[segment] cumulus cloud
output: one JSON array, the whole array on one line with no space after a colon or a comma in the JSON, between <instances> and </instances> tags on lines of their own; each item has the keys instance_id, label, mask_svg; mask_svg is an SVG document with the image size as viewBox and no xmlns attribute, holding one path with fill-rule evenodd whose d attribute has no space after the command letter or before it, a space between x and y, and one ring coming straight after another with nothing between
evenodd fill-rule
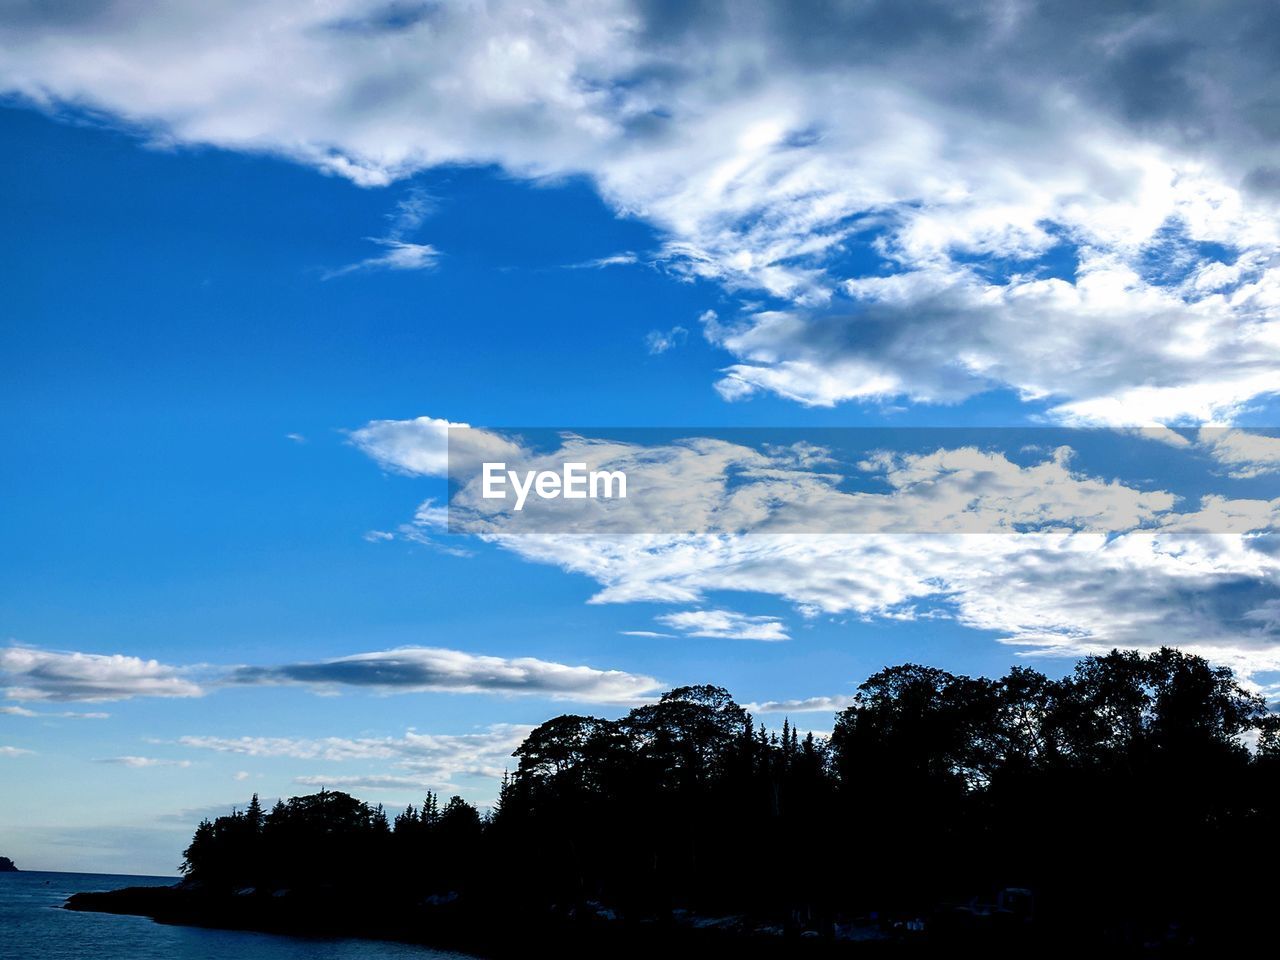
<instances>
[{"instance_id":1,"label":"cumulus cloud","mask_svg":"<svg viewBox=\"0 0 1280 960\"><path fill-rule=\"evenodd\" d=\"M304 785L380 789L451 787L457 778L470 776L495 779L512 766L511 754L533 728L525 725L498 724L476 733L444 735L420 733L410 729L401 737L360 738L329 738L183 736L177 742L185 747L256 758L286 758L334 763L359 763L388 762L394 772L301 776L294 781Z\"/></svg>"},{"instance_id":2,"label":"cumulus cloud","mask_svg":"<svg viewBox=\"0 0 1280 960\"><path fill-rule=\"evenodd\" d=\"M1217 461L1227 467L1230 476L1240 479L1249 479L1269 474L1280 472L1280 438L1269 436L1258 432L1207 427L1200 430L1197 437L1198 443Z\"/></svg>"},{"instance_id":3,"label":"cumulus cloud","mask_svg":"<svg viewBox=\"0 0 1280 960\"><path fill-rule=\"evenodd\" d=\"M1068 446L1026 447L1015 460L1009 451L965 446L904 453L877 449L851 467L881 488L848 487L849 475L829 450L803 445L753 447L705 437L648 445L564 435L559 450L527 456L526 467L571 459L635 471L626 509L638 511L618 522L607 506L570 534L555 526L529 534L505 512L461 491L461 507L481 517L473 532L523 558L587 576L601 585L592 602L657 602L699 606L658 620L679 635L785 638L782 622L702 607L708 596L738 591L790 601L801 615L893 620L948 617L1026 652L1073 656L1124 646L1143 648L1172 642L1248 673L1280 668L1280 550L1275 543L1280 500L1236 499L1207 490L1199 496L1177 496L1153 484L1091 474ZM1162 430L1149 435L1190 462L1212 451L1204 443ZM435 509L418 522L443 523Z\"/></svg>"},{"instance_id":4,"label":"cumulus cloud","mask_svg":"<svg viewBox=\"0 0 1280 960\"><path fill-rule=\"evenodd\" d=\"M873 449L855 453L873 431L848 430L838 439L855 452L838 453L803 442L767 442L783 432L727 431L727 437L673 437L645 442L561 433L556 441L534 448L509 449L504 462L516 472L561 472L565 463L581 463L584 470L624 474L628 492L626 498L527 498L518 512L514 496L486 498L480 465L454 466L455 488L446 511L429 500L420 507L411 528L498 537L551 534L788 533L990 533L1059 529L1106 533L1145 529L1252 533L1280 528L1280 499L1233 499L1206 485L1197 499L1161 489L1148 480L1128 480L1092 472L1076 462L1076 452L1066 441L1096 439L1100 434L1058 429L1044 432L1062 442L1012 451L1000 449L1000 431L994 431L988 445L946 446L950 431L916 432L911 450ZM1176 468L1201 469L1203 447L1187 443L1179 448L1184 459ZM1114 445L1136 443L1128 431L1107 433ZM378 422L389 433L419 421ZM487 444L502 442L493 432L476 431ZM451 440L473 432L459 428L450 430ZM930 436L936 446L921 452ZM1169 430L1151 434L1161 440Z\"/></svg>"},{"instance_id":5,"label":"cumulus cloud","mask_svg":"<svg viewBox=\"0 0 1280 960\"><path fill-rule=\"evenodd\" d=\"M1149 424L1161 422L1229 420L1253 397L1275 392L1273 362L1280 333L1275 311L1280 299L1280 270L1261 269L1227 295L1218 293L1189 297L1185 291L1149 282L1118 255L1089 254L1079 264L1073 280L1020 276L993 282L968 266L934 266L846 282L842 308L772 310L749 315L735 324L708 326L709 337L741 360L728 368L716 387L729 400L768 390L810 406L899 397L925 402L954 402L995 386L1013 387L1025 400L1045 401L1059 420L1083 424ZM1079 345L1105 345L1106 358Z\"/></svg>"},{"instance_id":6,"label":"cumulus cloud","mask_svg":"<svg viewBox=\"0 0 1280 960\"><path fill-rule=\"evenodd\" d=\"M790 639L781 618L769 616L751 616L728 610L718 609L682 611L656 617L659 622L688 636L707 638L770 641L778 641Z\"/></svg>"},{"instance_id":7,"label":"cumulus cloud","mask_svg":"<svg viewBox=\"0 0 1280 960\"><path fill-rule=\"evenodd\" d=\"M487 693L540 696L560 700L609 703L631 703L655 694L660 682L651 677L618 671L568 665L527 657L511 659L432 647L406 647L393 650L365 653L340 658L267 667L241 667L231 675L230 682L250 684L302 683L321 689L356 687L380 693L438 692Z\"/></svg>"},{"instance_id":8,"label":"cumulus cloud","mask_svg":"<svg viewBox=\"0 0 1280 960\"><path fill-rule=\"evenodd\" d=\"M6 684L3 692L11 699L21 701L106 701L145 697L196 697L204 694L202 687L186 677L180 668L131 656L52 652L18 645L0 650L0 675Z\"/></svg>"},{"instance_id":9,"label":"cumulus cloud","mask_svg":"<svg viewBox=\"0 0 1280 960\"><path fill-rule=\"evenodd\" d=\"M443 163L496 163L511 175L533 179L585 174L614 209L651 222L664 237L658 255L672 272L783 301L785 310L743 316L716 340L736 358L720 385L729 398L767 389L815 405L886 395L949 401L998 384L1044 400L1069 419L1126 423L1228 415L1276 384L1277 204L1275 18L1266 0L1167 4L1154 17L1146 3L929 3L924 10L882 0L853 4L670 4L636 0L435 4L389 18L382 0L190 2L153 12L134 5L20 6L0 26L0 88L53 111L69 103L117 116L155 140L276 153L367 185L381 185ZM422 266L426 251L405 246L365 264Z\"/></svg>"}]
</instances>

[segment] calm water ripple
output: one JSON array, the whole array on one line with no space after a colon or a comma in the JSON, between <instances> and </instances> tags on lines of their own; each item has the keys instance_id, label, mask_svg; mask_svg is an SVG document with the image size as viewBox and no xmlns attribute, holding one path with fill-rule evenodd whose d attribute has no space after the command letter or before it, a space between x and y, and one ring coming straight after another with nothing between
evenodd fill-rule
<instances>
[{"instance_id":1,"label":"calm water ripple","mask_svg":"<svg viewBox=\"0 0 1280 960\"><path fill-rule=\"evenodd\" d=\"M0 873L0 960L390 960L466 960L464 955L411 945L352 939L315 939L157 924L146 918L66 911L60 906L74 892L108 890L128 886L173 884L173 878L23 871L19 873Z\"/></svg>"}]
</instances>

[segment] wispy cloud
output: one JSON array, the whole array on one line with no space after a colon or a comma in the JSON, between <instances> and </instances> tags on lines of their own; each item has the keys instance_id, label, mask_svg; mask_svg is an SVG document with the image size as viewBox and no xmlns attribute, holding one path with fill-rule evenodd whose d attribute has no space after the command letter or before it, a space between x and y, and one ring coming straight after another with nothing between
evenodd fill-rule
<instances>
[{"instance_id":1,"label":"wispy cloud","mask_svg":"<svg viewBox=\"0 0 1280 960\"><path fill-rule=\"evenodd\" d=\"M634 265L640 261L635 253L628 251L626 252L566 265L566 269L601 269L614 266Z\"/></svg>"},{"instance_id":2,"label":"wispy cloud","mask_svg":"<svg viewBox=\"0 0 1280 960\"><path fill-rule=\"evenodd\" d=\"M357 272L387 270L396 271L430 270L437 266L442 254L432 244L415 242L410 239L436 207L437 199L420 188L415 187L399 200L391 213L387 214L388 228L385 236L365 238L370 242L384 247L386 252L378 256L372 256L324 273L323 279L328 280Z\"/></svg>"},{"instance_id":3,"label":"wispy cloud","mask_svg":"<svg viewBox=\"0 0 1280 960\"><path fill-rule=\"evenodd\" d=\"M382 270L405 271L427 270L436 267L441 255L440 251L430 244L412 242L391 238L370 238L365 239L386 249L383 254L367 258L324 273L322 279L329 280L356 272Z\"/></svg>"},{"instance_id":4,"label":"wispy cloud","mask_svg":"<svg viewBox=\"0 0 1280 960\"><path fill-rule=\"evenodd\" d=\"M650 355L660 355L684 343L688 336L688 330L681 326L675 326L666 331L652 330L646 335L645 341Z\"/></svg>"},{"instance_id":5,"label":"wispy cloud","mask_svg":"<svg viewBox=\"0 0 1280 960\"><path fill-rule=\"evenodd\" d=\"M191 766L191 761L183 759L169 759L132 755L125 755L107 758L101 758L98 762L108 764L118 765L136 769L158 767L167 767L186 768Z\"/></svg>"},{"instance_id":6,"label":"wispy cloud","mask_svg":"<svg viewBox=\"0 0 1280 960\"><path fill-rule=\"evenodd\" d=\"M19 706L0 706L0 715L6 715L30 718L94 719L106 719L110 717L110 713L97 711L91 712L65 711L37 711Z\"/></svg>"},{"instance_id":7,"label":"wispy cloud","mask_svg":"<svg viewBox=\"0 0 1280 960\"><path fill-rule=\"evenodd\" d=\"M329 738L185 736L176 741L184 747L257 758L286 758L334 763L388 763L394 772L377 772L304 775L294 781L309 786L366 787L372 789L424 788L451 785L457 778L471 776L494 779L512 766L511 754L533 728L525 725L499 724L473 734L423 734L410 729L401 737L359 738Z\"/></svg>"},{"instance_id":8,"label":"wispy cloud","mask_svg":"<svg viewBox=\"0 0 1280 960\"><path fill-rule=\"evenodd\" d=\"M11 758L26 755L31 755L35 752L27 749L4 745L0 745L0 757L6 757Z\"/></svg>"},{"instance_id":9,"label":"wispy cloud","mask_svg":"<svg viewBox=\"0 0 1280 960\"><path fill-rule=\"evenodd\" d=\"M751 712L764 714L783 713L787 714L813 712L836 713L851 705L855 701L852 696L841 695L837 696L818 696L799 699L766 701L755 703L744 704L745 708Z\"/></svg>"},{"instance_id":10,"label":"wispy cloud","mask_svg":"<svg viewBox=\"0 0 1280 960\"><path fill-rule=\"evenodd\" d=\"M771 616L751 616L728 610L711 609L679 612L661 615L655 618L659 622L680 631L687 636L708 638L768 641L780 641L789 639L785 626L780 618Z\"/></svg>"}]
</instances>

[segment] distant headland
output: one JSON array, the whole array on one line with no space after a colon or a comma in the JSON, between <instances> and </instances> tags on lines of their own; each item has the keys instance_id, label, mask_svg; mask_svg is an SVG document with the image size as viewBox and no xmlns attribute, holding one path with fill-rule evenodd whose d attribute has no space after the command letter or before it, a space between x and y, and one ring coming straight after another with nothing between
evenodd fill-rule
<instances>
[{"instance_id":1,"label":"distant headland","mask_svg":"<svg viewBox=\"0 0 1280 960\"><path fill-rule=\"evenodd\" d=\"M17 867L11 859L6 857L0 857L0 872L19 872Z\"/></svg>"}]
</instances>

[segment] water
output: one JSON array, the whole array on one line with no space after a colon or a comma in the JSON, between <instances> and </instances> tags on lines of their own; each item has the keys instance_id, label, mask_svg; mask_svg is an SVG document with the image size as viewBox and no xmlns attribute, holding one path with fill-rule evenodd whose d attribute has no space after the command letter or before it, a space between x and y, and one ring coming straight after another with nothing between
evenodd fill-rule
<instances>
[{"instance_id":1,"label":"water","mask_svg":"<svg viewBox=\"0 0 1280 960\"><path fill-rule=\"evenodd\" d=\"M0 873L0 960L296 960L468 960L464 955L410 945L354 939L315 939L157 924L146 918L68 911L60 908L68 896L76 892L109 890L127 886L168 885L176 881L172 878L25 871L17 873Z\"/></svg>"}]
</instances>

